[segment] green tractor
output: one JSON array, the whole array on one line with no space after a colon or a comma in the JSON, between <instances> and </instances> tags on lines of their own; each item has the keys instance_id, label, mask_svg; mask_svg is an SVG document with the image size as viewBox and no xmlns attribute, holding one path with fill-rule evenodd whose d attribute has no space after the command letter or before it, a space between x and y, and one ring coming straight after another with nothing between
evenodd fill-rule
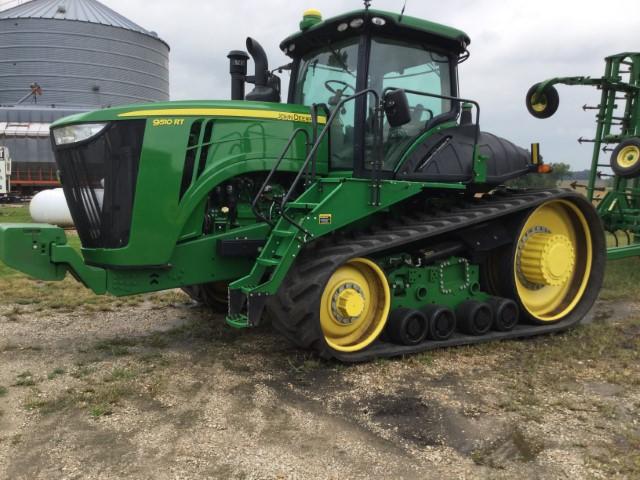
<instances>
[{"instance_id":1,"label":"green tractor","mask_svg":"<svg viewBox=\"0 0 640 480\"><path fill-rule=\"evenodd\" d=\"M237 328L255 327L268 316L276 329L299 347L314 350L323 357L351 361L408 354L434 348L558 332L575 325L591 308L601 287L605 262L604 232L595 209L586 198L568 190L516 190L502 186L508 180L547 169L535 143L530 152L480 129L480 105L458 95L457 65L468 57L469 37L462 31L416 18L366 8L324 20L316 10L306 11L297 31L279 45L292 63L270 71L264 50L251 37L246 41L256 74L247 76L248 55L240 50L230 52L231 101L184 101L112 108L68 117L51 126L52 143L64 190L82 245L81 254L68 245L63 230L47 224L5 224L0 227L0 258L8 265L43 280L61 280L68 272L97 294L128 295L177 288L226 316L226 323ZM282 104L278 70L291 70L287 102Z\"/></svg>"}]
</instances>

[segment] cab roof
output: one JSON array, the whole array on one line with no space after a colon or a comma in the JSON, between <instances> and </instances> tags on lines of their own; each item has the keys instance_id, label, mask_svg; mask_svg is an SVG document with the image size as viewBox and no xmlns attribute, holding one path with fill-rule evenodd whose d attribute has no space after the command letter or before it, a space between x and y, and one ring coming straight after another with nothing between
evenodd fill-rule
<instances>
[{"instance_id":1,"label":"cab roof","mask_svg":"<svg viewBox=\"0 0 640 480\"><path fill-rule=\"evenodd\" d=\"M470 42L469 36L463 31L433 22L405 15L373 9L360 9L329 18L319 22L304 30L299 31L289 36L281 42L280 47L283 52L291 57L298 56L320 45L350 37L361 33L364 28L370 25L372 32L394 37L400 40L406 39L435 45L458 54L464 53ZM362 27L350 27L351 22L356 19L363 19ZM377 17L385 20L384 25L377 25L371 21ZM342 32L337 29L342 24L347 24L347 28Z\"/></svg>"}]
</instances>

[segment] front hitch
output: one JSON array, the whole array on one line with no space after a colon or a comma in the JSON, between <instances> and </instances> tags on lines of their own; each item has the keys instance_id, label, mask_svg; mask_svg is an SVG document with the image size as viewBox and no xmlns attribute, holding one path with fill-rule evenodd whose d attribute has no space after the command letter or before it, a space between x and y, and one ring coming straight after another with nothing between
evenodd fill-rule
<instances>
[{"instance_id":1,"label":"front hitch","mask_svg":"<svg viewBox=\"0 0 640 480\"><path fill-rule=\"evenodd\" d=\"M64 279L67 272L71 273L74 277L97 294L102 294L106 293L107 275L105 269L87 266L78 252L68 244L64 230L57 226L46 224L0 224L0 260L8 266L35 278L50 281L59 281Z\"/></svg>"}]
</instances>

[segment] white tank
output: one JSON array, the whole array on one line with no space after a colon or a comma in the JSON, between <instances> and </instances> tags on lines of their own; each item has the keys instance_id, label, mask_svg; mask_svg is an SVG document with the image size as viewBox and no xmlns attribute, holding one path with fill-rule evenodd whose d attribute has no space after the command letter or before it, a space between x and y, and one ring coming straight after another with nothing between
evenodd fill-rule
<instances>
[{"instance_id":1,"label":"white tank","mask_svg":"<svg viewBox=\"0 0 640 480\"><path fill-rule=\"evenodd\" d=\"M31 200L29 208L31 218L38 223L47 223L63 227L73 227L74 225L62 188L54 189L44 190L36 194Z\"/></svg>"}]
</instances>

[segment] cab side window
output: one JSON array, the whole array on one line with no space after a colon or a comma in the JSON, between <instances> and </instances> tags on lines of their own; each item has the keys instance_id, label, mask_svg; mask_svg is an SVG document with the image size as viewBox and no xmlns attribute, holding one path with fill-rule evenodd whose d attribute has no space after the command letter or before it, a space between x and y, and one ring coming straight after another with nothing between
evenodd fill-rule
<instances>
[{"instance_id":1,"label":"cab side window","mask_svg":"<svg viewBox=\"0 0 640 480\"><path fill-rule=\"evenodd\" d=\"M341 100L355 93L357 74L358 38L344 42L332 44L322 49L304 56L301 62L298 75L295 102L305 105L318 104L324 104L332 111ZM353 164L354 133L355 115L355 102L350 101L343 106L331 126L330 134L331 168L340 168L351 169Z\"/></svg>"},{"instance_id":2,"label":"cab side window","mask_svg":"<svg viewBox=\"0 0 640 480\"><path fill-rule=\"evenodd\" d=\"M449 96L451 95L451 70L449 57L430 50L424 46L390 39L372 38L369 73L369 85L381 94L388 88L399 88ZM452 107L450 100L442 99L407 93L411 111L411 122L400 127L392 128L385 122L383 134L384 158L384 170L393 170L405 149L420 134L424 131L427 124L432 118L450 111ZM366 151L369 155L373 146L373 125L368 120L365 143ZM372 106L369 102L368 116L372 116Z\"/></svg>"}]
</instances>

